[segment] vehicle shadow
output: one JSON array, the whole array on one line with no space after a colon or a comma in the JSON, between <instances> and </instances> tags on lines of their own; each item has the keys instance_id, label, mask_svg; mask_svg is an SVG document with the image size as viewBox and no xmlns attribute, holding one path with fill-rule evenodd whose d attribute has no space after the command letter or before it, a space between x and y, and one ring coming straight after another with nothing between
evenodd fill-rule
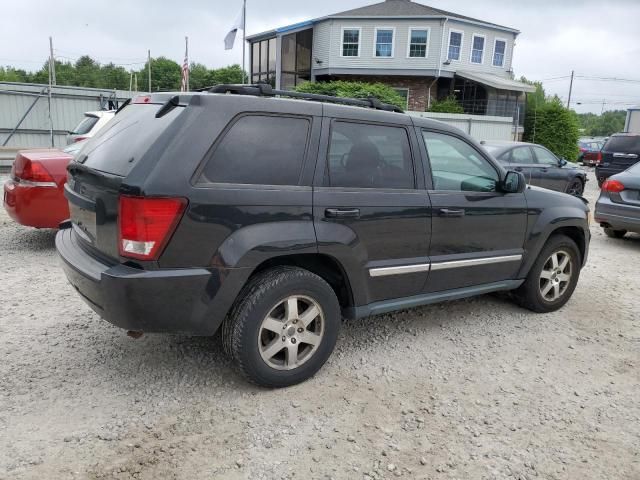
<instances>
[{"instance_id":1,"label":"vehicle shadow","mask_svg":"<svg viewBox=\"0 0 640 480\"><path fill-rule=\"evenodd\" d=\"M55 237L58 230L52 229L19 228L11 237L8 241L5 247L11 250L22 250L32 252L55 250Z\"/></svg>"}]
</instances>

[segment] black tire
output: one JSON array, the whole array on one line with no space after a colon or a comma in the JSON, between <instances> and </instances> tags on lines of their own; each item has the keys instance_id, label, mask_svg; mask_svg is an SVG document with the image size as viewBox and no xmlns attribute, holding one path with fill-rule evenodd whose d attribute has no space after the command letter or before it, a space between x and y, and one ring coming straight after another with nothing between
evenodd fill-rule
<instances>
[{"instance_id":1,"label":"black tire","mask_svg":"<svg viewBox=\"0 0 640 480\"><path fill-rule=\"evenodd\" d=\"M515 301L522 307L538 313L546 313L558 310L565 305L572 295L576 287L579 277L581 266L581 254L575 242L567 236L558 234L550 237L532 267L525 281L514 293ZM571 276L560 297L556 300L551 301L544 298L541 291L543 279L541 277L543 269L553 254L558 252L565 252L569 255L571 263Z\"/></svg>"},{"instance_id":2,"label":"black tire","mask_svg":"<svg viewBox=\"0 0 640 480\"><path fill-rule=\"evenodd\" d=\"M610 228L604 228L604 232L608 237L613 238L620 239L624 237L627 233L627 231L625 230L617 230Z\"/></svg>"},{"instance_id":3,"label":"black tire","mask_svg":"<svg viewBox=\"0 0 640 480\"><path fill-rule=\"evenodd\" d=\"M275 388L285 387L297 384L310 378L320 369L332 353L336 343L341 322L341 312L339 302L331 286L320 277L304 269L293 267L277 267L254 276L243 290L222 325L222 336L224 349L233 358L242 374L251 382L264 387ZM288 370L280 370L271 366L263 359L259 345L265 331L261 329L263 321L276 305L295 295L299 295L313 300L320 308L324 318L321 339L314 351L301 365ZM297 347L309 348L301 340ZM276 335L271 341L279 340L280 335ZM286 348L280 353L287 356ZM287 336L287 343L292 341ZM286 335L282 334L283 342Z\"/></svg>"},{"instance_id":4,"label":"black tire","mask_svg":"<svg viewBox=\"0 0 640 480\"><path fill-rule=\"evenodd\" d=\"M567 189L567 193L574 196L581 196L584 192L584 184L581 179L577 178L575 178L570 184L568 188Z\"/></svg>"}]
</instances>

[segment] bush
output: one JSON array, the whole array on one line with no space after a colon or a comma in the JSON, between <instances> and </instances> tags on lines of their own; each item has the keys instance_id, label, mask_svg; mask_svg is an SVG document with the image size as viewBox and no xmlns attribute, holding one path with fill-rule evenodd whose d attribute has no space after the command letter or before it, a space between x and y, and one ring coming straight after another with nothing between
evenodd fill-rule
<instances>
[{"instance_id":1,"label":"bush","mask_svg":"<svg viewBox=\"0 0 640 480\"><path fill-rule=\"evenodd\" d=\"M554 98L529 110L526 119L524 140L530 142L543 145L559 157L574 161L578 155L579 124L576 115L571 111L564 107L558 98Z\"/></svg>"},{"instance_id":2,"label":"bush","mask_svg":"<svg viewBox=\"0 0 640 480\"><path fill-rule=\"evenodd\" d=\"M429 112L444 113L451 113L460 114L464 113L464 109L453 95L452 95L441 100L433 102L428 110Z\"/></svg>"},{"instance_id":3,"label":"bush","mask_svg":"<svg viewBox=\"0 0 640 480\"><path fill-rule=\"evenodd\" d=\"M406 100L396 92L393 88L381 83L370 83L351 81L341 81L319 82L306 82L296 87L296 91L304 93L308 93L353 98L363 98L374 97L382 102L394 105L404 110L406 107Z\"/></svg>"}]
</instances>

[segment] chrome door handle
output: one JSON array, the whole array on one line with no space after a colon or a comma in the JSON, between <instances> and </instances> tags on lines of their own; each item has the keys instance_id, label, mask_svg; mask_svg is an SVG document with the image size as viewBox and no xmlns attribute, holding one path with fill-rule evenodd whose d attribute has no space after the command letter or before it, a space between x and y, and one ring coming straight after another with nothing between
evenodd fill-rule
<instances>
[{"instance_id":1,"label":"chrome door handle","mask_svg":"<svg viewBox=\"0 0 640 480\"><path fill-rule=\"evenodd\" d=\"M358 218L360 215L360 210L357 208L327 208L325 211L325 218Z\"/></svg>"},{"instance_id":2,"label":"chrome door handle","mask_svg":"<svg viewBox=\"0 0 640 480\"><path fill-rule=\"evenodd\" d=\"M439 215L445 217L462 217L466 214L464 209L452 209L444 208L439 210Z\"/></svg>"}]
</instances>

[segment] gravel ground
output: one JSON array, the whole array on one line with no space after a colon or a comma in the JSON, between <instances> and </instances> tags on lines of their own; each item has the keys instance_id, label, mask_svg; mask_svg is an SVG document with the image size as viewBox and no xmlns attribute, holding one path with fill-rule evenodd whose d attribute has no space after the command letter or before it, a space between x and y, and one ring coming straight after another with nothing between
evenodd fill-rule
<instances>
[{"instance_id":1,"label":"gravel ground","mask_svg":"<svg viewBox=\"0 0 640 480\"><path fill-rule=\"evenodd\" d=\"M495 295L404 311L345 323L333 356L316 377L302 385L274 392L245 384L222 353L218 339L149 335L135 341L97 317L67 284L54 251L54 232L19 227L0 211L0 478L229 479L372 479L395 478L640 479L640 235L618 240L609 239L594 225L590 259L571 302L561 311L546 315L532 314ZM594 202L597 188L592 174L586 195Z\"/></svg>"}]
</instances>

